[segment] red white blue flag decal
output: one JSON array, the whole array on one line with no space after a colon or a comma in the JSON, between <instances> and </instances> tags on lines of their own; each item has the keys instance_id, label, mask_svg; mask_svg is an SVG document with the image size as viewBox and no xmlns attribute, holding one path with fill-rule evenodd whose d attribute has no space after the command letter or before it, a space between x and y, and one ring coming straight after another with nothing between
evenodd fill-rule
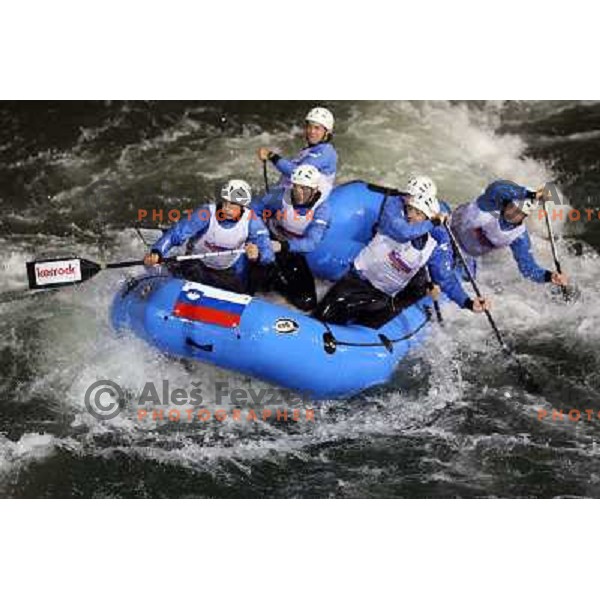
<instances>
[{"instance_id":1,"label":"red white blue flag decal","mask_svg":"<svg viewBox=\"0 0 600 600\"><path fill-rule=\"evenodd\" d=\"M245 308L252 298L251 296L238 294L192 282L186 282L182 288L173 310L173 315L180 318L195 321L231 328L238 326Z\"/></svg>"}]
</instances>

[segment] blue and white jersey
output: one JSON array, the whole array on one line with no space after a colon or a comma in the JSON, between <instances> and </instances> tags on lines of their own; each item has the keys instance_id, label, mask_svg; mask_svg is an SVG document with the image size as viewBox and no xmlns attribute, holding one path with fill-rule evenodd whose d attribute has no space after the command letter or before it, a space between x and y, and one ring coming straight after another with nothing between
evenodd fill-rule
<instances>
[{"instance_id":1,"label":"blue and white jersey","mask_svg":"<svg viewBox=\"0 0 600 600\"><path fill-rule=\"evenodd\" d=\"M459 206L452 214L451 227L459 244L469 255L477 257L501 248L509 247L522 275L536 282L541 283L549 281L550 272L539 266L533 255L530 237L525 224L513 224L502 218L501 211L507 204L526 199L530 193L526 188L501 180L489 185L481 196L470 203Z\"/></svg>"},{"instance_id":2,"label":"blue and white jersey","mask_svg":"<svg viewBox=\"0 0 600 600\"><path fill-rule=\"evenodd\" d=\"M425 265L428 267L432 281L441 287L442 291L462 309L468 304L469 298L455 272L454 267L454 255L448 234L443 226L434 226L430 220L410 224L406 219L405 205L403 197L393 197L387 199L377 228L378 234L400 243L399 248L408 242L417 252L410 251L408 260L392 261L399 265L411 263L419 264L419 268ZM359 274L365 278L370 279L365 274L370 267L364 261L354 265Z\"/></svg>"},{"instance_id":3,"label":"blue and white jersey","mask_svg":"<svg viewBox=\"0 0 600 600\"><path fill-rule=\"evenodd\" d=\"M174 247L189 243L191 252L196 253L211 252L223 249L241 248L248 242L256 244L259 249L259 261L262 265L274 262L274 256L270 241L270 236L261 218L247 208L240 219L236 220L219 219L214 205L205 205L194 211L189 219L182 219L162 235L160 239L152 246L151 251L155 252L164 257ZM210 268L221 269L234 267L238 272L243 273L247 262L243 254L238 256L228 257L219 257L203 260Z\"/></svg>"},{"instance_id":4,"label":"blue and white jersey","mask_svg":"<svg viewBox=\"0 0 600 600\"><path fill-rule=\"evenodd\" d=\"M307 253L315 250L321 241L329 225L330 219L330 208L326 199L322 197L311 207L293 207L290 197L290 188L273 188L273 189L263 197L252 202L252 209L257 215L263 218L269 228L284 235L289 245L289 250L293 253Z\"/></svg>"},{"instance_id":5,"label":"blue and white jersey","mask_svg":"<svg viewBox=\"0 0 600 600\"><path fill-rule=\"evenodd\" d=\"M277 156L272 162L277 169L282 175L277 185L285 187L289 187L291 184L290 178L295 168L300 165L311 165L317 168L321 173L322 178L320 188L323 198L326 198L330 193L335 181L337 166L337 153L333 145L329 142L321 142L321 143L303 148L294 158L288 159Z\"/></svg>"}]
</instances>

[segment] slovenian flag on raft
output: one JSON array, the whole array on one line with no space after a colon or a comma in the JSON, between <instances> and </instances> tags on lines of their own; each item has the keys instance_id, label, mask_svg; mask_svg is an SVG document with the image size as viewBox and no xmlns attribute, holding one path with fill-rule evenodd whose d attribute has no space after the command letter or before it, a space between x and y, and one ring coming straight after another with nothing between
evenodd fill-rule
<instances>
[{"instance_id":1,"label":"slovenian flag on raft","mask_svg":"<svg viewBox=\"0 0 600 600\"><path fill-rule=\"evenodd\" d=\"M238 294L192 282L186 282L182 288L173 310L173 315L180 318L195 321L231 328L238 326L245 308L252 298L251 296Z\"/></svg>"}]
</instances>

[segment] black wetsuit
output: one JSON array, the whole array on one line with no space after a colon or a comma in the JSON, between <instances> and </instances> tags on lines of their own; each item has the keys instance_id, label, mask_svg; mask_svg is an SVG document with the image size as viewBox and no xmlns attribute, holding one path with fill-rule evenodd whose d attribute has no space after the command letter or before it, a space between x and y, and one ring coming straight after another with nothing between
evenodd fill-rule
<instances>
[{"instance_id":1,"label":"black wetsuit","mask_svg":"<svg viewBox=\"0 0 600 600\"><path fill-rule=\"evenodd\" d=\"M276 291L299 309L305 311L311 311L317 307L317 298L314 277L303 254L289 252L284 245L283 250L275 255L275 263L271 265L265 265L253 264L249 270L249 284L251 292L259 291Z\"/></svg>"},{"instance_id":2,"label":"black wetsuit","mask_svg":"<svg viewBox=\"0 0 600 600\"><path fill-rule=\"evenodd\" d=\"M405 308L411 305L426 295L431 286L426 267L423 267L396 296L392 297L375 288L369 281L360 277L356 271L352 270L332 287L313 312L312 316L319 320L338 325L354 323L377 329L397 315Z\"/></svg>"}]
</instances>

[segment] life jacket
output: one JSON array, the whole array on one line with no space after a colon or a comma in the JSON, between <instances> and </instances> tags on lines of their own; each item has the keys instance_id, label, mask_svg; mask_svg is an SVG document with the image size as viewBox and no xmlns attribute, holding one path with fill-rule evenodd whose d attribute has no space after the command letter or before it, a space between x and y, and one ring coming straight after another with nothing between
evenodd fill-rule
<instances>
[{"instance_id":1,"label":"life jacket","mask_svg":"<svg viewBox=\"0 0 600 600\"><path fill-rule=\"evenodd\" d=\"M321 178L319 187L323 199L326 199L332 191L336 177L335 150L330 142L324 142L312 146L308 146L302 149L291 161L294 165L298 166L305 163L306 159L311 157L311 154L320 153L327 151L333 159L332 163L320 168ZM287 188L291 187L291 182L289 178L282 175L278 184Z\"/></svg>"},{"instance_id":2,"label":"life jacket","mask_svg":"<svg viewBox=\"0 0 600 600\"><path fill-rule=\"evenodd\" d=\"M427 239L422 249L416 248L411 241L399 242L378 232L373 239L360 253L354 261L354 266L375 288L392 297L406 287L409 282L428 261L436 247L437 243L431 235L427 234Z\"/></svg>"},{"instance_id":3,"label":"life jacket","mask_svg":"<svg viewBox=\"0 0 600 600\"><path fill-rule=\"evenodd\" d=\"M526 226L522 223L518 226L503 230L500 223L501 216L491 212L482 211L477 204L477 200L460 206L452 213L450 225L461 247L472 256L480 256L497 249L509 246L518 238L526 232Z\"/></svg>"},{"instance_id":4,"label":"life jacket","mask_svg":"<svg viewBox=\"0 0 600 600\"><path fill-rule=\"evenodd\" d=\"M222 225L217 217L217 207L211 204L209 208L210 214L209 226L205 233L193 240L192 244L188 245L188 254L200 254L206 252L214 252L239 249L243 248L248 238L251 212L247 209L234 226L227 228ZM210 257L201 259L204 264L212 269L223 270L230 268L238 260L239 255L233 255Z\"/></svg>"},{"instance_id":5,"label":"life jacket","mask_svg":"<svg viewBox=\"0 0 600 600\"><path fill-rule=\"evenodd\" d=\"M282 205L276 215L270 218L268 222L269 228L278 232L282 232L287 238L301 238L306 230L313 220L316 210L326 199L322 196L306 211L304 215L300 214L292 204L291 195L291 189L287 189L282 196Z\"/></svg>"}]
</instances>

